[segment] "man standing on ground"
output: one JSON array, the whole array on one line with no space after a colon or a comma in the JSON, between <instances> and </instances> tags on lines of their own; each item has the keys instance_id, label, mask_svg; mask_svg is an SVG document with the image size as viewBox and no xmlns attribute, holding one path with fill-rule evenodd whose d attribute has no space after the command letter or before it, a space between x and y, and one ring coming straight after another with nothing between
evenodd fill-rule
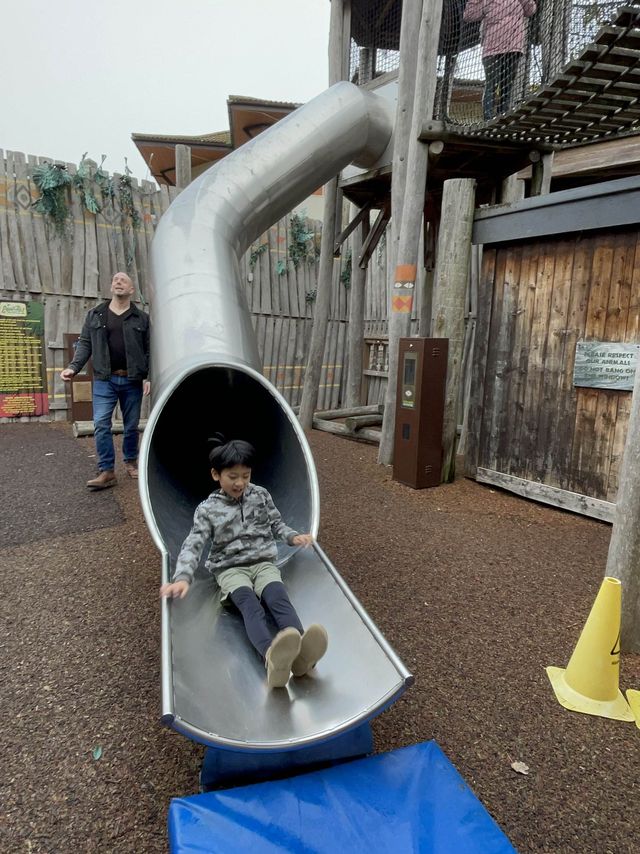
<instances>
[{"instance_id":1,"label":"man standing on ground","mask_svg":"<svg viewBox=\"0 0 640 854\"><path fill-rule=\"evenodd\" d=\"M125 469L132 478L138 478L138 428L143 394L149 394L150 384L147 379L149 367L149 316L130 302L135 289L128 275L119 271L114 275L110 290L113 297L88 312L78 342L74 359L59 375L66 383L82 369L89 358L93 358L93 415L99 474L87 482L88 487L95 490L115 486L115 455L111 429L113 413L119 401L122 413L124 431L123 440L123 453Z\"/></svg>"}]
</instances>

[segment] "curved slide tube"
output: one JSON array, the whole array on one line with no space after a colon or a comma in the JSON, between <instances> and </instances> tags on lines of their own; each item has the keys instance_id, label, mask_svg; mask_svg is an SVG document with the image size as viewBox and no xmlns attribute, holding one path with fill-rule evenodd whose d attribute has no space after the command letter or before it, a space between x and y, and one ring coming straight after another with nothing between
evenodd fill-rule
<instances>
[{"instance_id":1,"label":"curved slide tube","mask_svg":"<svg viewBox=\"0 0 640 854\"><path fill-rule=\"evenodd\" d=\"M304 433L287 402L261 374L257 344L239 272L239 260L250 244L277 220L351 162L364 167L373 165L390 142L393 120L387 102L348 83L337 84L224 159L188 186L171 205L159 224L152 247L151 307L154 404L140 450L140 494L147 525L162 556L162 579L168 580L197 503L213 489L207 465L207 438L217 431L255 444L260 462L252 479L269 489L286 522L297 530L318 533L319 491L314 463ZM330 648L314 676L291 680L286 690L268 691L263 664L250 648L239 617L220 607L215 582L200 572L186 600L162 602L162 713L164 722L190 737L210 746L249 751L281 751L320 743L367 721L399 696L412 678L319 546L304 551L282 546L279 558L289 592L304 624L316 620L328 626Z\"/></svg>"}]
</instances>

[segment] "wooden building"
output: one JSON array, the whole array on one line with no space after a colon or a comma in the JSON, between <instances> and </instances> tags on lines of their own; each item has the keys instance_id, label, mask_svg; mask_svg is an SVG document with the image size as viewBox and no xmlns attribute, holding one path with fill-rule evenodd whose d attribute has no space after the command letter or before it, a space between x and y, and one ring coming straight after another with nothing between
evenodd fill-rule
<instances>
[{"instance_id":1,"label":"wooden building","mask_svg":"<svg viewBox=\"0 0 640 854\"><path fill-rule=\"evenodd\" d=\"M467 472L476 478L538 500L612 521L631 402L633 366L640 349L640 176L555 193L480 211L475 216L474 241L484 246L480 282L467 461ZM576 354L584 341L602 344L597 375L589 387L575 374ZM630 358L612 358L621 345L630 345ZM616 387L621 373L629 380L624 388Z\"/></svg>"},{"instance_id":2,"label":"wooden building","mask_svg":"<svg viewBox=\"0 0 640 854\"><path fill-rule=\"evenodd\" d=\"M596 2L592 19L570 32L565 25L570 4L539 4L508 110L489 120L478 113L479 93L484 85L483 72L462 74L480 35L461 20L461 3L418 1L342 0L332 5L333 54L344 79L351 79L397 103L396 137L385 158L368 170L344 169L338 187L356 208L352 215L369 208L374 223L358 262L366 265L387 218L386 249L388 254L386 316L377 315L375 332L366 316L364 326L378 396L386 389L385 423L395 402L396 352L398 336L434 334L443 316L437 281L451 282L444 234L457 228L456 215L445 222L442 201L451 179L467 179L475 192L474 260L484 254L481 269L464 260L470 284L465 300L456 302L464 317L445 316L443 330L466 328L449 364L456 385L446 391L462 433L470 473L528 495L610 519L629 409L630 390L583 389L572 383L577 341L639 344L634 269L636 238L631 188L623 194L603 182L639 174L640 9L637 3L616 9ZM398 265L416 269L414 310L399 323L388 305ZM572 217L578 203L588 209L591 196L597 200L598 222L589 226ZM613 209L625 198L626 221L620 224ZM528 225L534 215L542 219L539 234ZM380 461L390 463L388 430L386 452L381 448ZM555 231L546 231L545 219L553 220ZM444 442L455 442L451 429ZM507 218L513 231L504 233Z\"/></svg>"}]
</instances>

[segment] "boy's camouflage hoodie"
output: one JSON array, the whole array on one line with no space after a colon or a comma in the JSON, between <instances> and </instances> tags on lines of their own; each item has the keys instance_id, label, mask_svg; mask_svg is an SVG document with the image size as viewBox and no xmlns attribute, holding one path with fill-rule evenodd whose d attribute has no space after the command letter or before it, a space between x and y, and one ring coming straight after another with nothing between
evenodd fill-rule
<instances>
[{"instance_id":1,"label":"boy's camouflage hoodie","mask_svg":"<svg viewBox=\"0 0 640 854\"><path fill-rule=\"evenodd\" d=\"M211 546L205 566L209 572L216 574L222 570L235 566L256 564L262 561L274 561L277 556L276 538L289 543L298 532L288 527L283 521L268 491L264 488L250 483L245 490L241 500L236 500L220 490L214 492L196 508L192 528L181 548L172 581L184 580L191 583L206 544L211 540Z\"/></svg>"}]
</instances>

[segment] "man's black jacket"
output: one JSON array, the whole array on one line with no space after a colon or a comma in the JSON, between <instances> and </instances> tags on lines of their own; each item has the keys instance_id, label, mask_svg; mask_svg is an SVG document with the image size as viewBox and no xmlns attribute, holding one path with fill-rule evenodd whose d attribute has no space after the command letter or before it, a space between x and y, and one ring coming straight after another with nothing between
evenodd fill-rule
<instances>
[{"instance_id":1,"label":"man's black jacket","mask_svg":"<svg viewBox=\"0 0 640 854\"><path fill-rule=\"evenodd\" d=\"M84 366L90 357L92 358L94 377L101 380L109 380L111 373L110 357L107 339L106 315L110 302L106 301L88 312L77 345L74 358L68 367L77 374ZM127 365L127 374L129 379L140 380L147 378L149 370L149 316L132 304L131 310L123 320L123 333Z\"/></svg>"}]
</instances>

